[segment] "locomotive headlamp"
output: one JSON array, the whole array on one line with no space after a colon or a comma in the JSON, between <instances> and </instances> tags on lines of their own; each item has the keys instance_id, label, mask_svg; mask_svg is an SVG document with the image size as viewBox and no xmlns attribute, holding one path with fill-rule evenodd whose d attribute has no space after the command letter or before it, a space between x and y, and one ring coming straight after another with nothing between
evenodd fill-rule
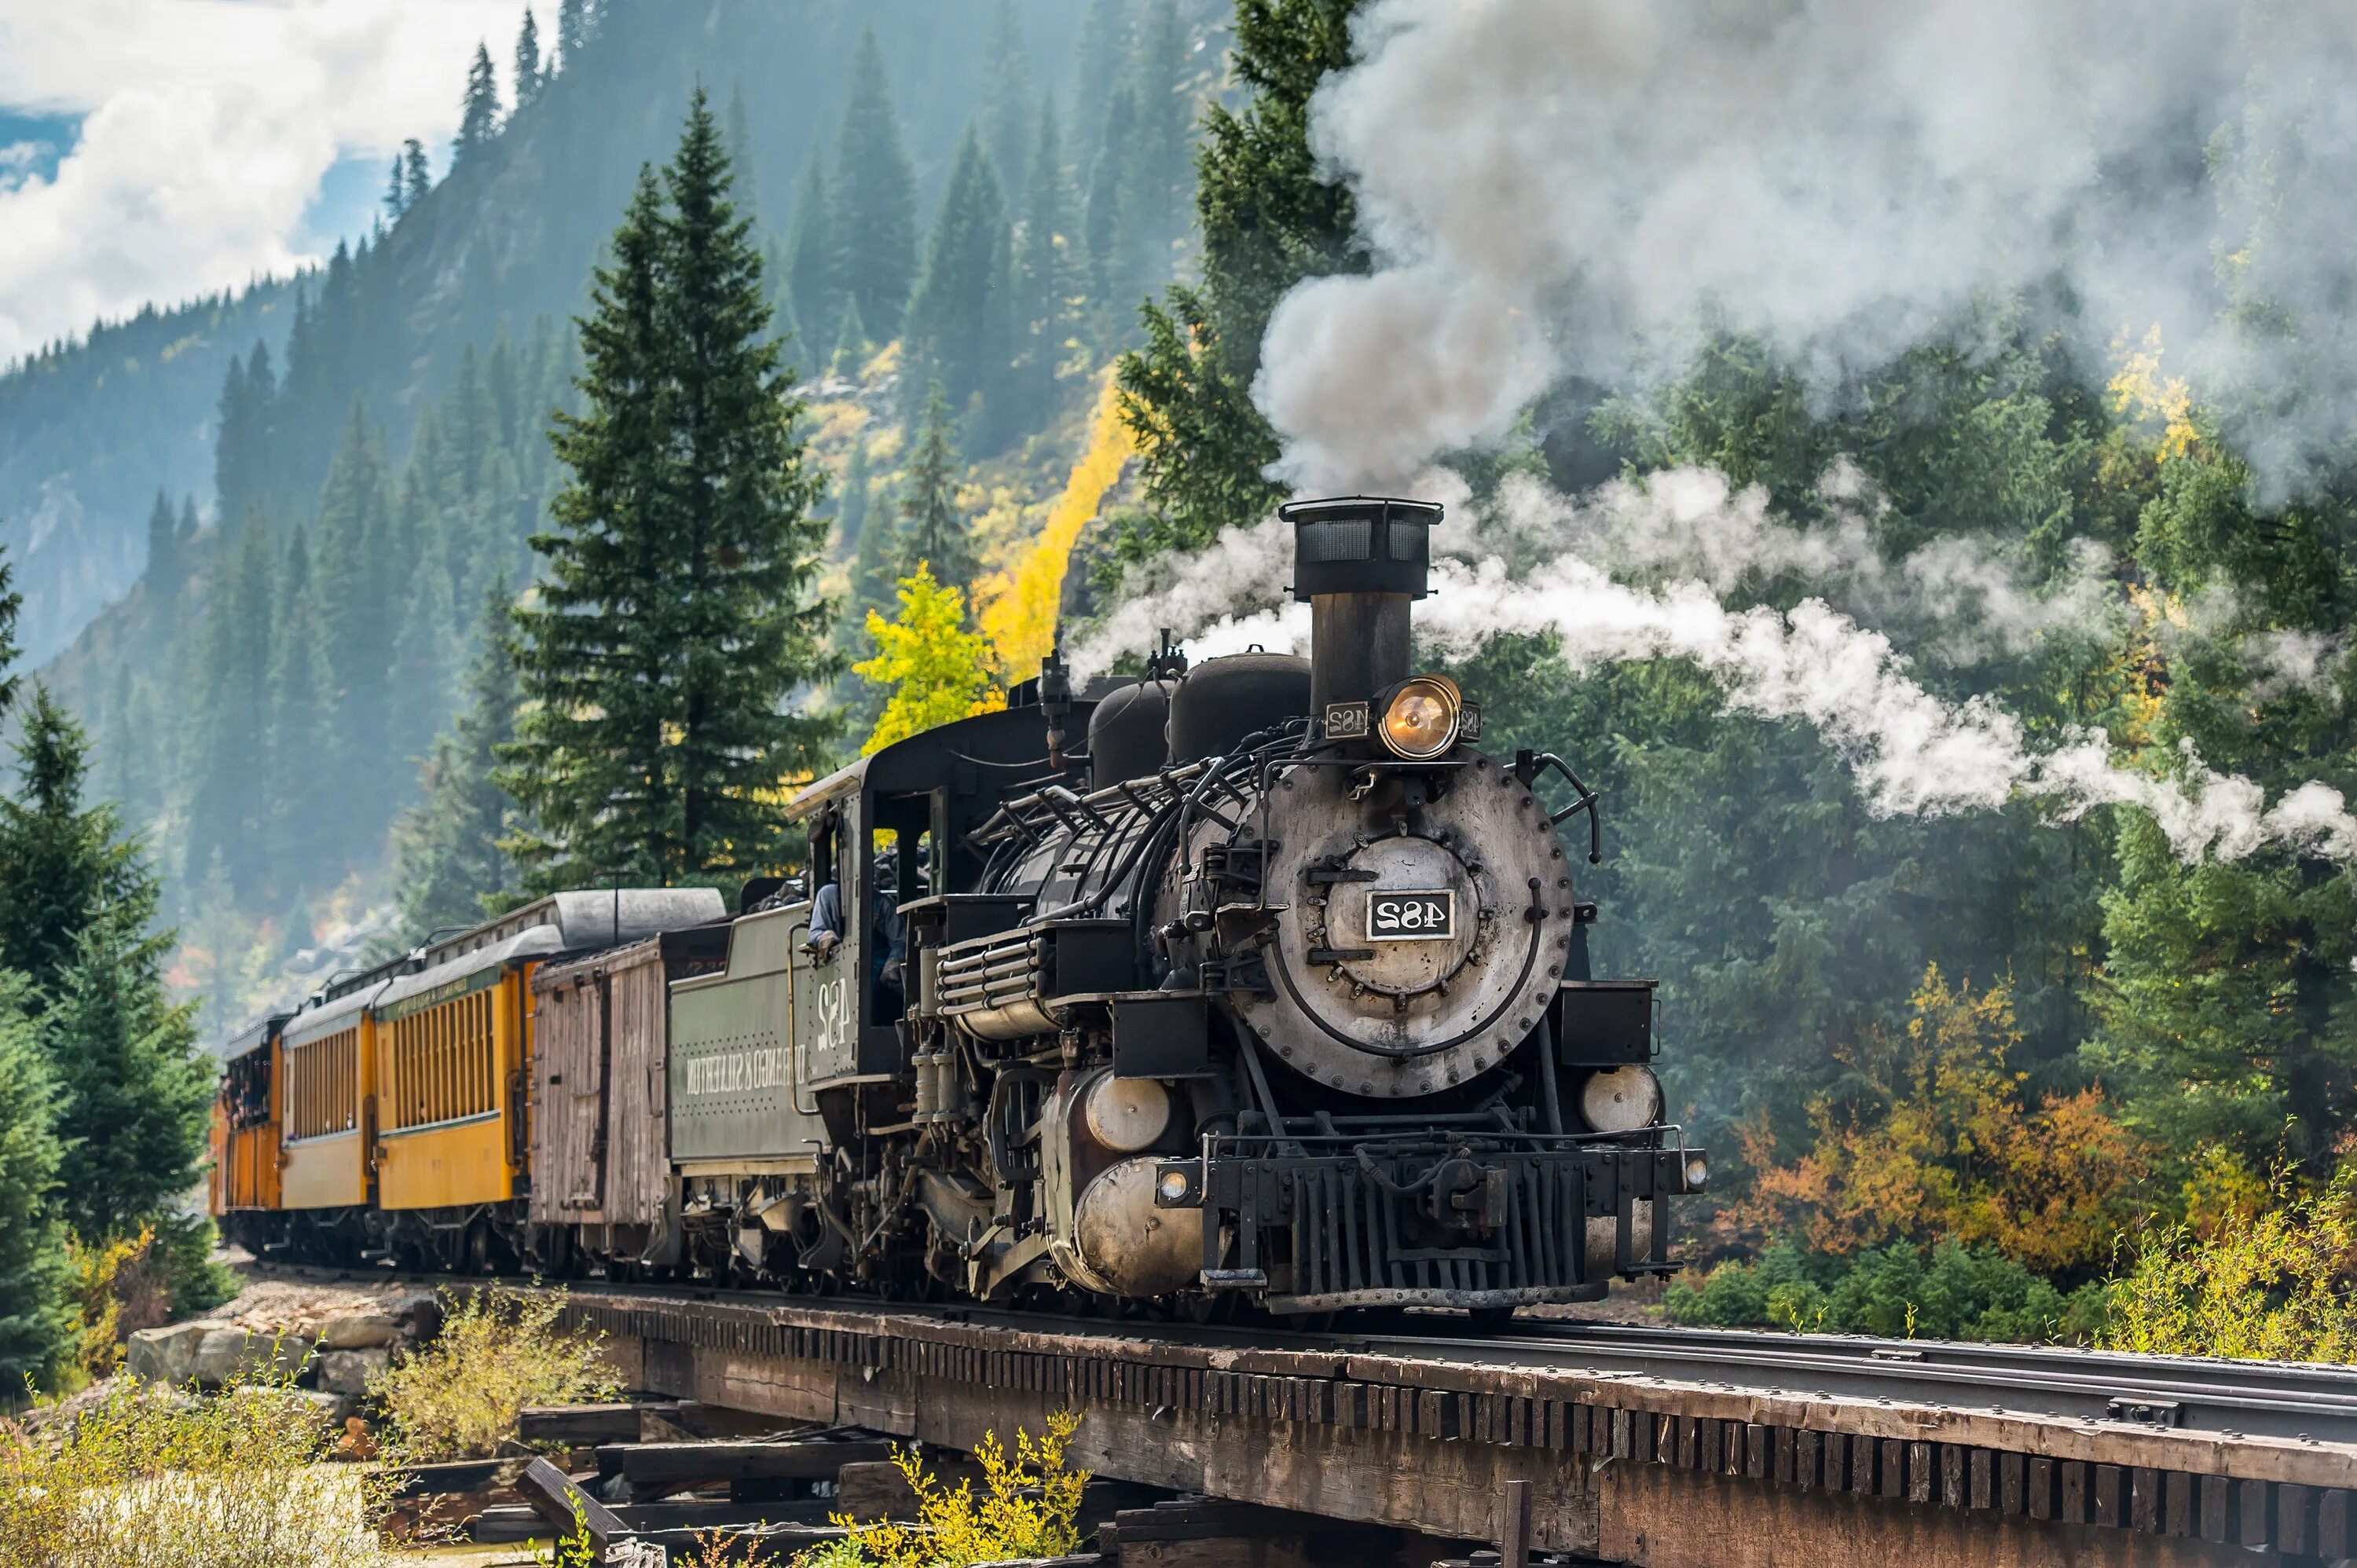
<instances>
[{"instance_id":1,"label":"locomotive headlamp","mask_svg":"<svg viewBox=\"0 0 2357 1568\"><path fill-rule=\"evenodd\" d=\"M1385 746L1402 758L1414 761L1428 760L1445 753L1457 738L1462 706L1461 694L1453 681L1443 675L1426 675L1408 680L1394 690L1384 708L1380 732Z\"/></svg>"},{"instance_id":2,"label":"locomotive headlamp","mask_svg":"<svg viewBox=\"0 0 2357 1568\"><path fill-rule=\"evenodd\" d=\"M1579 1089L1578 1106L1581 1117L1593 1132L1609 1134L1625 1134L1638 1132L1658 1122L1663 1100L1659 1080L1649 1068L1633 1064L1591 1072Z\"/></svg>"},{"instance_id":3,"label":"locomotive headlamp","mask_svg":"<svg viewBox=\"0 0 2357 1568\"><path fill-rule=\"evenodd\" d=\"M1684 1163L1684 1174L1687 1190L1697 1193L1706 1190L1709 1174L1706 1159L1703 1155L1696 1153L1688 1155Z\"/></svg>"}]
</instances>

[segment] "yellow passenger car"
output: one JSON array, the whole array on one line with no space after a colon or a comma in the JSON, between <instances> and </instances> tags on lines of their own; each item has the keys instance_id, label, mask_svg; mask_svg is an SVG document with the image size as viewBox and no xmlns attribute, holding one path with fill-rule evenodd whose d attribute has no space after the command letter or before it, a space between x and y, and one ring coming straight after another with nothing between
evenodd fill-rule
<instances>
[{"instance_id":1,"label":"yellow passenger car","mask_svg":"<svg viewBox=\"0 0 2357 1568\"><path fill-rule=\"evenodd\" d=\"M283 1148L280 1202L288 1210L360 1209L371 1202L371 1140L373 1133L372 1075L373 1027L368 1006L386 983L373 974L296 1014L284 1027L280 1045Z\"/></svg>"}]
</instances>

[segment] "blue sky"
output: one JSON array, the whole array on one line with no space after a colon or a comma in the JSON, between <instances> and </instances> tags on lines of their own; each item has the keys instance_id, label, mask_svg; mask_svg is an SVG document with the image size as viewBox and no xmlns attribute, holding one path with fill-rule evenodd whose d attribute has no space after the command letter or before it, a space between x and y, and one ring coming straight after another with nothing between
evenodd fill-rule
<instances>
[{"instance_id":1,"label":"blue sky","mask_svg":"<svg viewBox=\"0 0 2357 1568\"><path fill-rule=\"evenodd\" d=\"M525 6L520 0L29 0L0 5L0 364L151 302L168 304L317 262L371 225L391 156L406 136L444 146L454 128L468 60L479 39L506 62ZM540 0L543 24L552 22L555 0Z\"/></svg>"},{"instance_id":2,"label":"blue sky","mask_svg":"<svg viewBox=\"0 0 2357 1568\"><path fill-rule=\"evenodd\" d=\"M78 136L81 114L27 113L0 107L0 184L14 185L28 177L47 179L54 176L59 160Z\"/></svg>"}]
</instances>

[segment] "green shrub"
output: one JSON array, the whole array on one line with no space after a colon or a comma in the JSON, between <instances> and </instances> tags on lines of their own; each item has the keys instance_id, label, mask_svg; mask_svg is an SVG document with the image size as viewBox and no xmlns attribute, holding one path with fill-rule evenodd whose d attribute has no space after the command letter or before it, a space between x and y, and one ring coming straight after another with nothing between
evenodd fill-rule
<instances>
[{"instance_id":1,"label":"green shrub","mask_svg":"<svg viewBox=\"0 0 2357 1568\"><path fill-rule=\"evenodd\" d=\"M370 1394L382 1405L391 1434L390 1450L402 1458L418 1463L490 1455L517 1434L519 1413L527 1406L592 1402L612 1397L618 1387L602 1360L603 1335L561 1325L567 1299L563 1292L528 1294L500 1286L465 1294L445 1292L445 1320L436 1339L406 1354L370 1381Z\"/></svg>"},{"instance_id":2,"label":"green shrub","mask_svg":"<svg viewBox=\"0 0 2357 1568\"><path fill-rule=\"evenodd\" d=\"M38 1429L0 1425L0 1563L73 1568L392 1568L373 1529L390 1499L391 1475L357 1466L323 1465L333 1434L320 1410L286 1381L236 1384L210 1398L124 1379L94 1405Z\"/></svg>"},{"instance_id":3,"label":"green shrub","mask_svg":"<svg viewBox=\"0 0 2357 1568\"><path fill-rule=\"evenodd\" d=\"M1693 1326L1775 1327L1795 1332L1839 1332L1887 1337L2034 1343L2092 1338L2101 1326L2106 1292L2094 1284L2066 1296L2050 1281L1994 1251L1943 1242L1927 1251L1903 1243L1863 1251L1848 1260L1807 1254L1781 1240L1765 1249L1756 1261L1719 1264L1698 1286L1677 1281L1665 1294L1664 1306L1673 1322Z\"/></svg>"}]
</instances>

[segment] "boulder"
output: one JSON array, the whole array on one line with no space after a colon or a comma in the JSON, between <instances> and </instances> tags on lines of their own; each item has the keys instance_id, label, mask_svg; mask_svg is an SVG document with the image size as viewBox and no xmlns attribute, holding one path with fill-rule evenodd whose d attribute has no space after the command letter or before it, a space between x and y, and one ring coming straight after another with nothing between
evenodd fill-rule
<instances>
[{"instance_id":1,"label":"boulder","mask_svg":"<svg viewBox=\"0 0 2357 1568\"><path fill-rule=\"evenodd\" d=\"M272 1380L301 1370L309 1358L314 1345L309 1339L290 1334L278 1336L231 1326L214 1326L208 1331L197 1346L192 1367L193 1375L201 1385L217 1388L237 1380Z\"/></svg>"},{"instance_id":2,"label":"boulder","mask_svg":"<svg viewBox=\"0 0 2357 1568\"><path fill-rule=\"evenodd\" d=\"M438 1335L444 1319L444 1310L440 1299L433 1294L419 1294L405 1298L395 1304L393 1309L407 1338L421 1343L430 1340Z\"/></svg>"},{"instance_id":3,"label":"boulder","mask_svg":"<svg viewBox=\"0 0 2357 1568\"><path fill-rule=\"evenodd\" d=\"M131 1375L143 1380L178 1386L184 1383L193 1375L199 1348L207 1335L221 1328L221 1324L197 1321L137 1330L129 1337L126 1354L126 1367Z\"/></svg>"},{"instance_id":4,"label":"boulder","mask_svg":"<svg viewBox=\"0 0 2357 1568\"><path fill-rule=\"evenodd\" d=\"M369 1349L394 1345L404 1337L404 1324L391 1313L373 1311L350 1311L328 1316L322 1325L318 1342L323 1349L340 1351Z\"/></svg>"},{"instance_id":5,"label":"boulder","mask_svg":"<svg viewBox=\"0 0 2357 1568\"><path fill-rule=\"evenodd\" d=\"M319 1411L330 1430L342 1431L346 1422L355 1414L357 1402L353 1397L343 1393L309 1390L293 1390L293 1396L306 1402Z\"/></svg>"},{"instance_id":6,"label":"boulder","mask_svg":"<svg viewBox=\"0 0 2357 1568\"><path fill-rule=\"evenodd\" d=\"M316 1383L320 1390L357 1398L366 1395L368 1380L386 1368L393 1352L387 1347L353 1349L331 1349L322 1352L316 1368Z\"/></svg>"}]
</instances>

